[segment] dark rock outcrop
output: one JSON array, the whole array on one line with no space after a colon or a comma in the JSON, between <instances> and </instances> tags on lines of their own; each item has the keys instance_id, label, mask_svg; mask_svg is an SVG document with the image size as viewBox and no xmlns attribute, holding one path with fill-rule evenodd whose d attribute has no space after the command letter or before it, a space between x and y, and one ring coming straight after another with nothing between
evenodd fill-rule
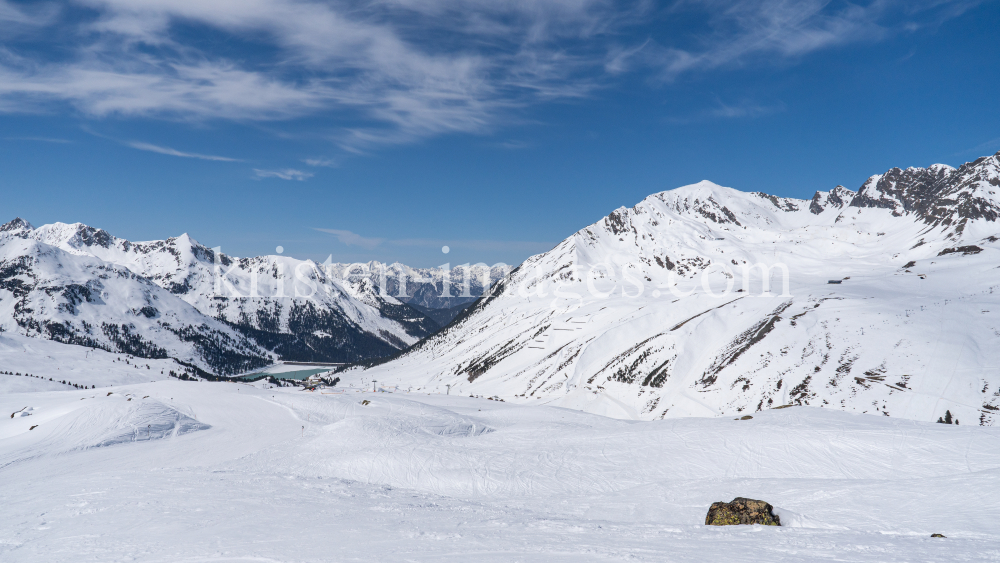
<instances>
[{"instance_id":1,"label":"dark rock outcrop","mask_svg":"<svg viewBox=\"0 0 1000 563\"><path fill-rule=\"evenodd\" d=\"M960 253L963 255L972 255L977 254L983 251L983 248L973 245L968 245L955 248L947 248L939 252L937 256L943 256L949 254L953 254Z\"/></svg>"},{"instance_id":2,"label":"dark rock outcrop","mask_svg":"<svg viewBox=\"0 0 1000 563\"><path fill-rule=\"evenodd\" d=\"M729 503L721 502L716 502L711 505L706 517L705 524L718 526L731 525L750 525L754 524L774 526L781 526L779 516L773 514L773 506L763 501L738 497Z\"/></svg>"},{"instance_id":3,"label":"dark rock outcrop","mask_svg":"<svg viewBox=\"0 0 1000 563\"><path fill-rule=\"evenodd\" d=\"M1000 204L994 195L995 188L1000 185L1000 153L962 165L957 169L941 165L937 165L926 168L891 169L885 173L869 178L850 202L850 207L891 209L894 216L912 214L930 225L950 227L960 234L968 221L982 219L993 222L1000 220Z\"/></svg>"},{"instance_id":4,"label":"dark rock outcrop","mask_svg":"<svg viewBox=\"0 0 1000 563\"><path fill-rule=\"evenodd\" d=\"M0 232L8 232L26 230L32 230L33 226L22 218L18 217L13 220L0 226Z\"/></svg>"}]
</instances>

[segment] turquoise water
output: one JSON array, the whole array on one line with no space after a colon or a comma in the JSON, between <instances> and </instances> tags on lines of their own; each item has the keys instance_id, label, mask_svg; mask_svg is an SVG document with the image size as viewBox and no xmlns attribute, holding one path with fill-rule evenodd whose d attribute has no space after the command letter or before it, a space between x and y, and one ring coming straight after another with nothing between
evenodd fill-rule
<instances>
[{"instance_id":1,"label":"turquoise water","mask_svg":"<svg viewBox=\"0 0 1000 563\"><path fill-rule=\"evenodd\" d=\"M329 368L314 368L310 369L307 369L291 371L287 371L276 373L260 372L243 376L242 379L254 379L270 375L278 379L291 379L302 380L306 379L310 376L319 373L329 371Z\"/></svg>"}]
</instances>

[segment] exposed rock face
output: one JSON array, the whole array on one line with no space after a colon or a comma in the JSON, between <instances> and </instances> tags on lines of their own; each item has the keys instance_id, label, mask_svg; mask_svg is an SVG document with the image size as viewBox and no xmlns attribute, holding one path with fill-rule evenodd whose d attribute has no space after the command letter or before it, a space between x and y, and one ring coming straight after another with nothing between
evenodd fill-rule
<instances>
[{"instance_id":1,"label":"exposed rock face","mask_svg":"<svg viewBox=\"0 0 1000 563\"><path fill-rule=\"evenodd\" d=\"M964 164L957 169L944 165L936 165L926 168L891 169L886 173L870 177L850 203L850 207L890 209L896 217L911 213L929 225L951 227L960 234L969 220L984 219L991 222L1000 219L1000 204L996 201L995 192L1000 183L1000 153Z\"/></svg>"},{"instance_id":2,"label":"exposed rock face","mask_svg":"<svg viewBox=\"0 0 1000 563\"><path fill-rule=\"evenodd\" d=\"M809 209L812 214L818 215L829 209L841 210L853 200L857 193L839 185L829 192L825 192L817 191L812 198Z\"/></svg>"},{"instance_id":3,"label":"exposed rock face","mask_svg":"<svg viewBox=\"0 0 1000 563\"><path fill-rule=\"evenodd\" d=\"M19 232L25 230L31 230L34 228L31 224L19 217L18 217L13 220L0 226L0 232Z\"/></svg>"},{"instance_id":4,"label":"exposed rock face","mask_svg":"<svg viewBox=\"0 0 1000 563\"><path fill-rule=\"evenodd\" d=\"M781 526L779 517L772 512L773 506L761 500L738 497L729 503L721 502L714 502L707 513L705 524L718 526L731 525L750 525L754 524L774 526Z\"/></svg>"}]
</instances>

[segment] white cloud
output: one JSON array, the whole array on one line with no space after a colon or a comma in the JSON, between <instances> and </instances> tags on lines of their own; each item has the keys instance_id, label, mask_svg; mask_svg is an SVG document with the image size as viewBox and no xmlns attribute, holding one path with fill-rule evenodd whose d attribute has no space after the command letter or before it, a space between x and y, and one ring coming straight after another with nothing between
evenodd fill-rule
<instances>
[{"instance_id":1,"label":"white cloud","mask_svg":"<svg viewBox=\"0 0 1000 563\"><path fill-rule=\"evenodd\" d=\"M143 142L133 141L125 143L128 146L140 150L173 156L214 161L235 162L243 162L239 159L219 156L183 152L167 147L163 147Z\"/></svg>"},{"instance_id":2,"label":"white cloud","mask_svg":"<svg viewBox=\"0 0 1000 563\"><path fill-rule=\"evenodd\" d=\"M30 141L45 142L59 144L65 144L72 143L72 141L65 139L56 138L38 137L33 137L30 136L26 137L5 137L4 140L15 141Z\"/></svg>"},{"instance_id":3,"label":"white cloud","mask_svg":"<svg viewBox=\"0 0 1000 563\"><path fill-rule=\"evenodd\" d=\"M744 100L734 103L727 103L716 97L714 106L692 114L667 118L668 123L690 123L708 120L723 119L755 118L781 112L786 109L784 103L762 104L749 100Z\"/></svg>"},{"instance_id":4,"label":"white cloud","mask_svg":"<svg viewBox=\"0 0 1000 563\"><path fill-rule=\"evenodd\" d=\"M565 79L585 62L564 56L560 47L545 42L560 37L590 35L605 22L609 4L604 0L471 1L447 0L332 3L306 0L148 0L76 0L99 14L96 20L75 24L72 33L95 40L77 45L79 56L63 61L30 60L18 65L0 61L0 108L35 111L46 103L65 102L90 115L146 115L200 119L283 119L329 111L353 111L360 125L343 130L338 143L357 151L371 145L406 142L438 134L487 131L504 111L546 98L580 94L590 88ZM193 23L279 51L276 59L236 62L184 42L176 32L177 25ZM438 38L454 43L453 48L441 49Z\"/></svg>"},{"instance_id":5,"label":"white cloud","mask_svg":"<svg viewBox=\"0 0 1000 563\"><path fill-rule=\"evenodd\" d=\"M726 0L680 0L672 6L671 12L695 11L708 14L710 31L700 38L696 47L683 48L669 45L654 45L632 54L650 64L660 66L664 78L672 78L684 72L702 71L746 63L755 58L775 57L779 60L799 57L818 50L851 43L878 41L895 34L913 32L925 25L936 25L988 0L876 0L865 5L850 3L835 3L828 0L748 0L737 2ZM919 24L913 18L920 16L925 24Z\"/></svg>"},{"instance_id":6,"label":"white cloud","mask_svg":"<svg viewBox=\"0 0 1000 563\"><path fill-rule=\"evenodd\" d=\"M317 167L326 167L335 168L339 166L339 161L335 159L327 158L310 158L308 159L304 159L301 161L310 166Z\"/></svg>"},{"instance_id":7,"label":"white cloud","mask_svg":"<svg viewBox=\"0 0 1000 563\"><path fill-rule=\"evenodd\" d=\"M951 156L962 156L969 155L982 156L986 154L992 154L1000 150L1000 138L996 138L991 140L987 141L969 149L964 150L954 154Z\"/></svg>"},{"instance_id":8,"label":"white cloud","mask_svg":"<svg viewBox=\"0 0 1000 563\"><path fill-rule=\"evenodd\" d=\"M519 150L528 148L532 145L524 141L514 139L510 139L502 142L496 143L497 147L506 149L511 150Z\"/></svg>"},{"instance_id":9,"label":"white cloud","mask_svg":"<svg viewBox=\"0 0 1000 563\"><path fill-rule=\"evenodd\" d=\"M350 246L360 246L367 249L371 249L380 245L386 239L380 238L367 238L347 230L330 229L320 228L315 228L315 230L326 233L335 235L340 243Z\"/></svg>"},{"instance_id":10,"label":"white cloud","mask_svg":"<svg viewBox=\"0 0 1000 563\"><path fill-rule=\"evenodd\" d=\"M294 169L288 169L272 170L252 169L258 178L277 178L285 180L292 180L303 181L314 176L314 174Z\"/></svg>"},{"instance_id":11,"label":"white cloud","mask_svg":"<svg viewBox=\"0 0 1000 563\"><path fill-rule=\"evenodd\" d=\"M745 63L787 59L848 42L869 41L919 28L917 15L934 22L953 17L981 0L876 0L865 5L824 0L678 0L665 10L646 0L385 0L379 2L295 0L74 0L96 16L81 20L83 12L48 8L28 11L22 5L0 0L0 22L16 22L46 44L57 36L62 56L44 55L53 49L22 49L0 34L0 112L39 111L63 104L90 116L146 116L193 120L279 120L326 114L346 125L332 137L347 152L364 153L369 147L410 142L440 134L489 132L499 124L512 122L512 111L546 100L585 97L623 73L654 70L665 78ZM658 25L686 10L708 17L707 27L683 46L670 36L650 40ZM246 52L213 51L213 45L252 45ZM209 41L190 42L191 24ZM631 46L627 38L633 31L641 39Z\"/></svg>"},{"instance_id":12,"label":"white cloud","mask_svg":"<svg viewBox=\"0 0 1000 563\"><path fill-rule=\"evenodd\" d=\"M0 98L22 99L33 108L46 99L67 101L86 113L97 116L113 114L136 115L169 114L191 118L272 119L292 117L322 107L323 87L317 84L292 86L255 72L236 69L227 64L203 63L191 66L177 64L149 65L139 69L115 70L102 63L60 64L18 70L0 68Z\"/></svg>"},{"instance_id":13,"label":"white cloud","mask_svg":"<svg viewBox=\"0 0 1000 563\"><path fill-rule=\"evenodd\" d=\"M17 5L6 0L0 0L0 24L9 23L17 24L21 26L41 26L51 22L57 11L56 6L43 4L36 6L31 6Z\"/></svg>"}]
</instances>

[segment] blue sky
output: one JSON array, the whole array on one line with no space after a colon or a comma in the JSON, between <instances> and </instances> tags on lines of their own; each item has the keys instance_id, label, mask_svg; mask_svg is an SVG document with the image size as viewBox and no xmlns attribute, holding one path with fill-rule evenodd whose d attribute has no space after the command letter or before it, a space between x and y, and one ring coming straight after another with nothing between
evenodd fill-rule
<instances>
[{"instance_id":1,"label":"blue sky","mask_svg":"<svg viewBox=\"0 0 1000 563\"><path fill-rule=\"evenodd\" d=\"M0 0L0 210L5 220L19 215L36 224L80 221L133 240L158 239L185 233L236 256L273 253L279 244L289 256L342 261L397 260L417 266L470 262L520 262L620 206L631 206L649 194L706 179L735 188L803 198L841 183L855 189L869 175L896 166L954 165L1000 150L1000 33L1000 2L969 0L782 1L426 0L339 1L275 0L83 0L62 2Z\"/></svg>"}]
</instances>

